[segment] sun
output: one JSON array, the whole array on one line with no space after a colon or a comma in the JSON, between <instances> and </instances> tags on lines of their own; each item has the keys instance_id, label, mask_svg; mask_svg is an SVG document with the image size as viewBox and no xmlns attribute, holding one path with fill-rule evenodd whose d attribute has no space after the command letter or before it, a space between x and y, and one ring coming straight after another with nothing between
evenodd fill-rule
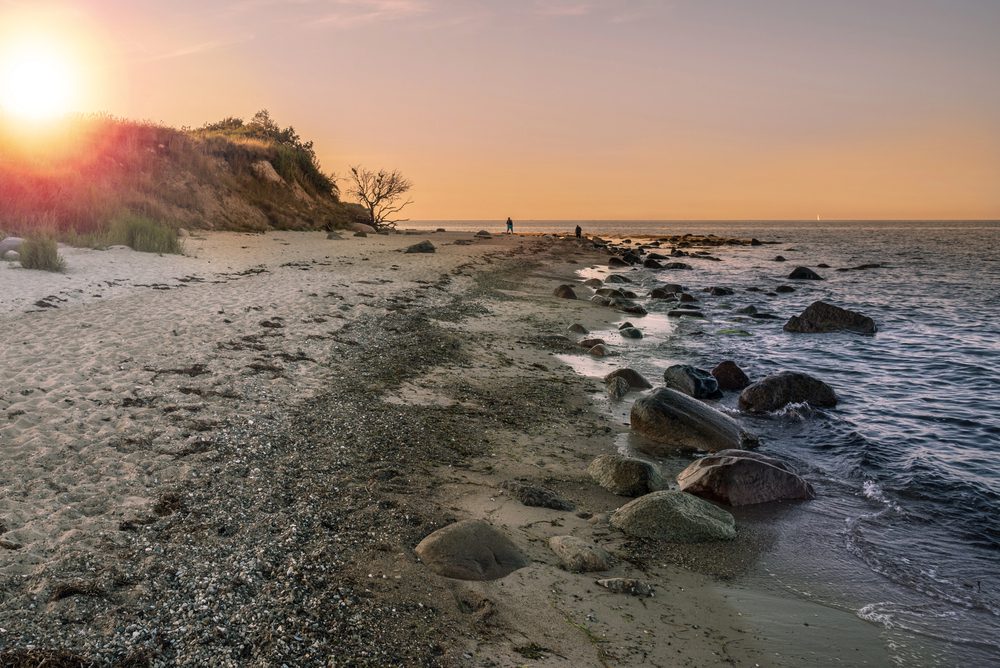
<instances>
[{"instance_id":1,"label":"sun","mask_svg":"<svg viewBox=\"0 0 1000 668\"><path fill-rule=\"evenodd\" d=\"M11 45L0 54L0 106L7 113L23 120L36 121L50 120L70 113L77 102L78 88L78 78L70 58L57 46L40 40L23 42Z\"/></svg>"}]
</instances>

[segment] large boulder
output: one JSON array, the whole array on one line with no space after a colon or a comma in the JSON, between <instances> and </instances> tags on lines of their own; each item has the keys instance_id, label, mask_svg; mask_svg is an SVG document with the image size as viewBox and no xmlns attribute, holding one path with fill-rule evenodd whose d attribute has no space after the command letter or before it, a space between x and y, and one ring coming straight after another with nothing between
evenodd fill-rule
<instances>
[{"instance_id":1,"label":"large boulder","mask_svg":"<svg viewBox=\"0 0 1000 668\"><path fill-rule=\"evenodd\" d=\"M13 236L0 239L0 257L4 256L9 251L15 251L19 252L24 242L23 238Z\"/></svg>"},{"instance_id":2,"label":"large boulder","mask_svg":"<svg viewBox=\"0 0 1000 668\"><path fill-rule=\"evenodd\" d=\"M611 515L610 524L630 536L656 539L673 542L692 543L734 539L736 534L734 518L730 513L693 495L679 491L658 491L640 497L619 508Z\"/></svg>"},{"instance_id":3,"label":"large boulder","mask_svg":"<svg viewBox=\"0 0 1000 668\"><path fill-rule=\"evenodd\" d=\"M616 256L611 256L608 260L608 266L611 268L623 268L632 266L628 262Z\"/></svg>"},{"instance_id":4,"label":"large boulder","mask_svg":"<svg viewBox=\"0 0 1000 668\"><path fill-rule=\"evenodd\" d=\"M349 230L355 232L363 232L367 234L373 234L377 232L376 228L370 225L365 224L361 223L352 223L346 228Z\"/></svg>"},{"instance_id":5,"label":"large boulder","mask_svg":"<svg viewBox=\"0 0 1000 668\"><path fill-rule=\"evenodd\" d=\"M559 298L570 299L578 299L572 285L563 284L558 286L554 291L554 296Z\"/></svg>"},{"instance_id":6,"label":"large boulder","mask_svg":"<svg viewBox=\"0 0 1000 668\"><path fill-rule=\"evenodd\" d=\"M784 326L784 331L795 333L825 333L839 331L845 331L867 335L874 334L877 330L874 320L859 313L845 309L820 301L811 303L799 316L792 316Z\"/></svg>"},{"instance_id":7,"label":"large boulder","mask_svg":"<svg viewBox=\"0 0 1000 668\"><path fill-rule=\"evenodd\" d=\"M739 450L730 450L709 455L692 463L676 477L681 490L733 506L742 506L783 500L815 498L813 488L790 467L779 460L756 453Z\"/></svg>"},{"instance_id":8,"label":"large boulder","mask_svg":"<svg viewBox=\"0 0 1000 668\"><path fill-rule=\"evenodd\" d=\"M433 571L442 576L464 580L492 580L504 577L514 571L529 565L530 561L506 535L491 525L481 520L464 520L447 526L425 537L415 548L416 555Z\"/></svg>"},{"instance_id":9,"label":"large boulder","mask_svg":"<svg viewBox=\"0 0 1000 668\"><path fill-rule=\"evenodd\" d=\"M636 371L630 368L622 368L611 372L604 377L604 382L608 383L615 378L620 377L626 380L631 389L639 390L652 388L652 384Z\"/></svg>"},{"instance_id":10,"label":"large boulder","mask_svg":"<svg viewBox=\"0 0 1000 668\"><path fill-rule=\"evenodd\" d=\"M632 283L632 280L625 276L620 274L611 274L606 278L604 282L605 284L616 283Z\"/></svg>"},{"instance_id":11,"label":"large boulder","mask_svg":"<svg viewBox=\"0 0 1000 668\"><path fill-rule=\"evenodd\" d=\"M739 396L739 406L741 410L753 413L764 413L778 410L791 403L807 403L815 407L834 407L837 403L837 398L833 389L821 380L804 373L786 371L770 375L744 389Z\"/></svg>"},{"instance_id":12,"label":"large boulder","mask_svg":"<svg viewBox=\"0 0 1000 668\"><path fill-rule=\"evenodd\" d=\"M627 381L620 376L611 378L606 384L606 391L611 399L617 401L623 399L631 390L631 389Z\"/></svg>"},{"instance_id":13,"label":"large boulder","mask_svg":"<svg viewBox=\"0 0 1000 668\"><path fill-rule=\"evenodd\" d=\"M559 559L562 566L567 570L573 572L592 572L603 571L609 569L610 556L605 550L592 542L572 536L553 536L549 541L549 546Z\"/></svg>"},{"instance_id":14,"label":"large boulder","mask_svg":"<svg viewBox=\"0 0 1000 668\"><path fill-rule=\"evenodd\" d=\"M733 361L727 360L719 363L716 367L712 369L711 373L718 383L719 389L725 391L740 391L747 387L751 384L750 380L743 370Z\"/></svg>"},{"instance_id":15,"label":"large boulder","mask_svg":"<svg viewBox=\"0 0 1000 668\"><path fill-rule=\"evenodd\" d=\"M802 266L798 266L789 274L788 278L795 280L824 280L823 278L810 268Z\"/></svg>"},{"instance_id":16,"label":"large boulder","mask_svg":"<svg viewBox=\"0 0 1000 668\"><path fill-rule=\"evenodd\" d=\"M728 416L685 394L669 388L660 388L650 394L639 398L632 406L630 417L631 428L648 439L651 443L668 448L704 450L710 452L756 446L758 442L756 438L741 428L737 422ZM648 447L645 449L656 452L662 448Z\"/></svg>"},{"instance_id":17,"label":"large boulder","mask_svg":"<svg viewBox=\"0 0 1000 668\"><path fill-rule=\"evenodd\" d=\"M664 372L664 382L665 386L679 391L698 399L717 399L722 397L718 382L714 376L708 372L690 365L680 364L668 367Z\"/></svg>"},{"instance_id":18,"label":"large boulder","mask_svg":"<svg viewBox=\"0 0 1000 668\"><path fill-rule=\"evenodd\" d=\"M587 470L589 474L596 483L606 490L616 495L633 497L638 496L662 489L666 486L655 465L638 459L626 457L618 454L609 453L600 455L592 461Z\"/></svg>"}]
</instances>

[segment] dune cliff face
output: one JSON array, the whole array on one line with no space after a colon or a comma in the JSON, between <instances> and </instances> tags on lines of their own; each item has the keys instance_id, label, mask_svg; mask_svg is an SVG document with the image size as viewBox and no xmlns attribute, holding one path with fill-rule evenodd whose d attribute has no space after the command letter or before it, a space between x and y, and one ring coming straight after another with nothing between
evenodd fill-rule
<instances>
[{"instance_id":1,"label":"dune cliff face","mask_svg":"<svg viewBox=\"0 0 1000 668\"><path fill-rule=\"evenodd\" d=\"M102 118L75 120L46 137L23 136L10 128L0 127L0 228L9 232L28 231L37 228L85 233L105 228L117 215L136 214L179 228L251 231L274 229L322 229L340 227L367 218L359 206L340 202L335 183L321 172L309 145L289 145L245 135L232 135L203 129L190 131Z\"/></svg>"}]
</instances>

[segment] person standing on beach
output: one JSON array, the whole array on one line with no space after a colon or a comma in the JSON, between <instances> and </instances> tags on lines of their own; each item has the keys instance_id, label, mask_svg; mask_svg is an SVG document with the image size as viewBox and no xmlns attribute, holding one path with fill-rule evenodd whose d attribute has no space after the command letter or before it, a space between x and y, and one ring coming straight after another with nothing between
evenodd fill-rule
<instances>
[{"instance_id":1,"label":"person standing on beach","mask_svg":"<svg viewBox=\"0 0 1000 668\"><path fill-rule=\"evenodd\" d=\"M513 224L512 219L508 216L506 223L506 233L511 234L513 234Z\"/></svg>"},{"instance_id":2,"label":"person standing on beach","mask_svg":"<svg viewBox=\"0 0 1000 668\"><path fill-rule=\"evenodd\" d=\"M582 227L578 224L575 228L575 235L578 239L582 237Z\"/></svg>"}]
</instances>

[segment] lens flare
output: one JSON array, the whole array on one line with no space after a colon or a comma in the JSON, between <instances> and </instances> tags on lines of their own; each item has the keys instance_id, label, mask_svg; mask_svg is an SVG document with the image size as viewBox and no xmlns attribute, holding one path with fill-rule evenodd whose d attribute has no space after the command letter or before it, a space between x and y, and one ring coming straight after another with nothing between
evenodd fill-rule
<instances>
[{"instance_id":1,"label":"lens flare","mask_svg":"<svg viewBox=\"0 0 1000 668\"><path fill-rule=\"evenodd\" d=\"M78 94L78 77L70 60L58 46L40 41L19 43L0 53L0 108L10 115L26 120L42 121L60 117L72 111Z\"/></svg>"}]
</instances>

